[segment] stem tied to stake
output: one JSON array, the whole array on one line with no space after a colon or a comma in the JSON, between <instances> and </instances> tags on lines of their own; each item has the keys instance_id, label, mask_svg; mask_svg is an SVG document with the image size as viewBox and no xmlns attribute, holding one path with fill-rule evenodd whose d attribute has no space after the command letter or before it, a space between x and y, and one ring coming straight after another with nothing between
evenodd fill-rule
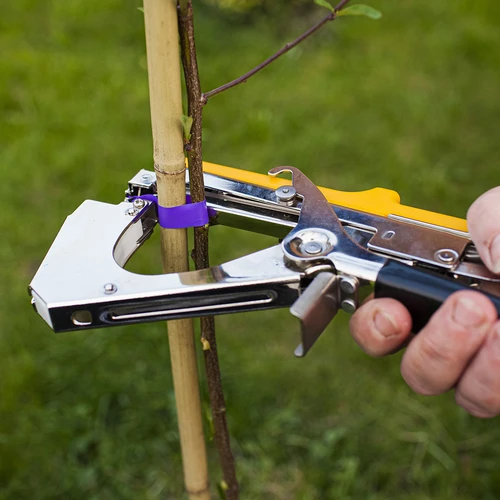
<instances>
[{"instance_id":1,"label":"stem tied to stake","mask_svg":"<svg viewBox=\"0 0 500 500\"><path fill-rule=\"evenodd\" d=\"M350 0L341 0L334 8L325 0L314 0L331 11L325 17L263 62L242 76L207 93L202 93L199 76L195 40L193 9L192 0L177 0L179 29L182 61L186 83L188 103L188 116L184 118L184 125L188 124L185 134L185 150L188 160L190 175L190 194L194 204L205 200L202 159L202 138L203 108L209 98L244 82L309 37L326 24L351 10L350 15L367 15L375 18L373 12L366 13L367 7L359 5L356 13L353 6L341 12ZM235 463L231 448L226 416L225 398L222 386L215 330L215 322L213 317L202 317L200 321L201 325L201 339L204 353L207 382L216 441L224 480L224 488L226 500L237 500L239 496L239 488L235 468ZM208 238L208 226L194 228L194 249L193 256L196 269L209 268Z\"/></svg>"}]
</instances>

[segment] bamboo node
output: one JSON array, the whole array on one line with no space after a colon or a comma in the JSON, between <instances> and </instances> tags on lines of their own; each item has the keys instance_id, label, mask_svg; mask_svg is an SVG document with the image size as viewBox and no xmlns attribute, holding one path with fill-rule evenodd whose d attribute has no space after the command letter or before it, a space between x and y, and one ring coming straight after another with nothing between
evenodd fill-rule
<instances>
[{"instance_id":1,"label":"bamboo node","mask_svg":"<svg viewBox=\"0 0 500 500\"><path fill-rule=\"evenodd\" d=\"M186 491L190 497L192 496L196 497L197 496L203 496L210 492L210 488L208 484L201 489L186 489Z\"/></svg>"},{"instance_id":2,"label":"bamboo node","mask_svg":"<svg viewBox=\"0 0 500 500\"><path fill-rule=\"evenodd\" d=\"M154 165L154 169L157 174L168 176L175 176L180 175L185 173L187 169L184 166L182 169L175 171L167 171L162 169L159 165L155 163Z\"/></svg>"}]
</instances>

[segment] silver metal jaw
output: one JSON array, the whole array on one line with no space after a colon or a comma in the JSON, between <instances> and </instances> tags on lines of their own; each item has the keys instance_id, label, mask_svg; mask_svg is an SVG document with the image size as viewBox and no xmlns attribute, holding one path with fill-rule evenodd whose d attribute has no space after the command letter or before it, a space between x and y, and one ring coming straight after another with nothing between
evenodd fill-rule
<instances>
[{"instance_id":1,"label":"silver metal jaw","mask_svg":"<svg viewBox=\"0 0 500 500\"><path fill-rule=\"evenodd\" d=\"M158 275L141 275L129 272L122 267L152 231L151 216L155 214L154 205L147 203L139 213L130 215L133 204L125 202L116 206L87 200L67 219L30 285L36 310L56 332L186 317L228 313L290 306L299 295L301 274L287 268L284 264L280 247L276 246L210 269L176 274Z\"/></svg>"},{"instance_id":2,"label":"silver metal jaw","mask_svg":"<svg viewBox=\"0 0 500 500\"><path fill-rule=\"evenodd\" d=\"M55 332L180 318L287 307L302 323L302 342L295 354L304 356L339 309L352 313L373 285L387 260L395 259L410 265L431 267L464 282L500 296L500 279L486 270L474 252L467 234L426 226L414 221L386 218L330 205L315 185L294 167L280 167L271 171L272 176L287 170L293 174L293 186L284 186L276 191L211 175L205 174L207 204L219 213L212 222L284 237L282 244L209 269L177 274L149 276L134 274L124 269L126 262L151 234L158 220L154 204L141 200L113 205L87 200L66 220L30 285L33 306ZM155 193L155 173L142 170L129 182L129 194Z\"/></svg>"}]
</instances>

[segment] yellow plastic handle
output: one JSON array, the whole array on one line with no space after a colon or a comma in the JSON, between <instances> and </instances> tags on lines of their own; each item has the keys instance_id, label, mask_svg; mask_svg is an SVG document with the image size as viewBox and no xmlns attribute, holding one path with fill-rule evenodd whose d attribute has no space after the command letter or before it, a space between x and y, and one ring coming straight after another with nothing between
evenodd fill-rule
<instances>
[{"instance_id":1,"label":"yellow plastic handle","mask_svg":"<svg viewBox=\"0 0 500 500\"><path fill-rule=\"evenodd\" d=\"M340 206L372 214L388 217L390 214L425 223L460 231L467 232L467 224L465 220L455 217L407 206L400 203L400 197L397 192L383 188L374 188L366 191L350 192L339 191L322 187L318 187L330 203ZM283 185L292 184L289 180L205 162L203 163L204 172L271 189L276 189Z\"/></svg>"}]
</instances>

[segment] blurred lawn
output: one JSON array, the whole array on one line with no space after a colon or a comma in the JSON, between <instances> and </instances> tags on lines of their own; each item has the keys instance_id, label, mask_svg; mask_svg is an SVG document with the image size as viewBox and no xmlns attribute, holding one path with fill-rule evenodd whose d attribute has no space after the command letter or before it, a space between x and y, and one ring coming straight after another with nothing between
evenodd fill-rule
<instances>
[{"instance_id":1,"label":"blurred lawn","mask_svg":"<svg viewBox=\"0 0 500 500\"><path fill-rule=\"evenodd\" d=\"M2 224L0 286L0 499L129 499L184 498L167 342L163 323L55 336L32 311L25 289L66 215L87 198L119 203L128 179L140 168L151 168L151 146L143 19L137 1L101 0L39 2L20 0L3 5L0 20L0 147ZM260 172L279 164L292 164L304 170L317 183L344 190L359 190L381 185L400 191L404 203L463 217L469 204L483 191L500 183L500 4L494 0L370 1L384 12L383 20L341 19L246 84L212 100L205 111L205 159ZM295 360L291 354L298 340L297 325L284 311L218 318L220 351L231 429L244 499L500 499L500 431L497 420L481 421L468 416L454 404L452 395L430 399L413 395L401 380L398 369L400 355L385 360L370 360L349 339L346 316L338 317L305 360ZM311 6L311 15L282 19L245 18L200 6L197 12L198 45L203 87L206 91L243 73L304 29L323 11ZM211 236L214 263L275 243L255 235L216 227ZM137 266L148 273L158 270L158 248L150 242ZM214 485L219 477L213 443L209 446Z\"/></svg>"}]
</instances>

